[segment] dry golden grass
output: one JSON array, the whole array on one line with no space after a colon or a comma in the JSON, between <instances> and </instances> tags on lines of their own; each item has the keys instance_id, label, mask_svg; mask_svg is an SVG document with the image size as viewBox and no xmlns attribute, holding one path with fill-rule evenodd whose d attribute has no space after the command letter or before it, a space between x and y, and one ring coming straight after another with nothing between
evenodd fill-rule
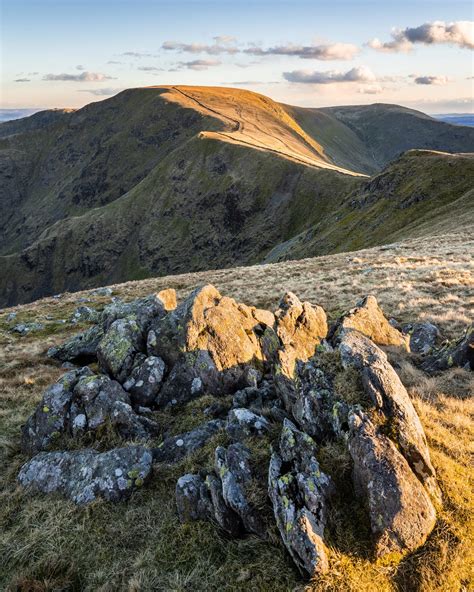
<instances>
[{"instance_id":1,"label":"dry golden grass","mask_svg":"<svg viewBox=\"0 0 474 592\"><path fill-rule=\"evenodd\" d=\"M58 323L58 319L70 318L81 294L66 294L60 299L49 298L15 308L18 321L41 320L47 325L42 333L19 337L5 331L7 310L0 312L0 563L0 589L14 591L78 590L99 591L276 590L410 592L467 592L473 589L474 489L472 462L474 435L474 384L472 373L457 368L436 377L428 377L414 366L410 358L396 350L388 352L408 389L422 420L445 499L435 530L423 548L398 564L372 563L353 529L338 533L344 522L335 511L336 528L331 540L329 575L306 586L273 533L268 543L250 537L235 541L226 540L211 524L180 525L175 513L173 494L176 478L211 456L214 441L195 458L155 474L149 486L136 493L128 503L115 505L99 502L83 509L57 497L33 496L18 488L15 480L19 468L26 459L19 449L20 428L40 398L45 387L64 372L45 357L46 348L81 328ZM324 306L332 318L370 291L376 295L388 315L401 321L430 320L439 325L446 338L455 338L472 318L474 278L473 243L469 236L454 235L308 260L131 282L114 287L114 293L127 299L174 286L181 298L196 286L211 281L224 293L256 306L274 308L285 290L290 289L301 297ZM177 431L193 426L203 408L195 401L173 425ZM322 451L326 463L336 462L344 468L344 456L336 446ZM89 305L101 307L109 299L94 297Z\"/></svg>"}]
</instances>

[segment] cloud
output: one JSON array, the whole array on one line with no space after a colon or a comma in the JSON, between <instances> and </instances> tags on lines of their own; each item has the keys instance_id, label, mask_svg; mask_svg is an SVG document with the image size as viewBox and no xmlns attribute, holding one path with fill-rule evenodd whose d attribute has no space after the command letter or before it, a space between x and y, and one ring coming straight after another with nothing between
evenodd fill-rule
<instances>
[{"instance_id":1,"label":"cloud","mask_svg":"<svg viewBox=\"0 0 474 592\"><path fill-rule=\"evenodd\" d=\"M136 70L149 72L156 71L164 71L164 69L159 67L151 66L140 66L136 68L138 69Z\"/></svg>"},{"instance_id":2,"label":"cloud","mask_svg":"<svg viewBox=\"0 0 474 592\"><path fill-rule=\"evenodd\" d=\"M353 68L347 72L333 71L317 71L299 70L283 73L284 78L288 81L294 83L321 84L328 84L346 82L375 82L376 78L372 71L367 66L362 66Z\"/></svg>"},{"instance_id":3,"label":"cloud","mask_svg":"<svg viewBox=\"0 0 474 592\"><path fill-rule=\"evenodd\" d=\"M64 73L58 74L47 74L43 76L42 80L47 81L63 81L86 82L98 82L106 80L113 79L114 78L101 73L85 72L79 74L68 74Z\"/></svg>"},{"instance_id":4,"label":"cloud","mask_svg":"<svg viewBox=\"0 0 474 592\"><path fill-rule=\"evenodd\" d=\"M381 85L377 84L361 87L357 90L359 94L364 94L373 95L382 93L384 89Z\"/></svg>"},{"instance_id":5,"label":"cloud","mask_svg":"<svg viewBox=\"0 0 474 592\"><path fill-rule=\"evenodd\" d=\"M441 21L436 21L431 23L426 23L414 28L408 27L402 30L398 29L394 29L391 34L393 40L386 42L382 42L376 38L367 43L368 46L378 51L387 52L394 52L411 51L413 44L420 43L427 45L440 44L446 44L455 45L461 48L474 49L474 21L460 21L448 23Z\"/></svg>"},{"instance_id":6,"label":"cloud","mask_svg":"<svg viewBox=\"0 0 474 592\"><path fill-rule=\"evenodd\" d=\"M110 60L106 63L108 64L117 65L122 64L124 63L120 61Z\"/></svg>"},{"instance_id":7,"label":"cloud","mask_svg":"<svg viewBox=\"0 0 474 592\"><path fill-rule=\"evenodd\" d=\"M32 81L28 78L17 78L19 79L15 79L14 82L22 83L24 82L28 82Z\"/></svg>"},{"instance_id":8,"label":"cloud","mask_svg":"<svg viewBox=\"0 0 474 592\"><path fill-rule=\"evenodd\" d=\"M421 85L444 85L450 80L445 76L419 76L414 79L414 83Z\"/></svg>"},{"instance_id":9,"label":"cloud","mask_svg":"<svg viewBox=\"0 0 474 592\"><path fill-rule=\"evenodd\" d=\"M149 57L155 57L154 55L150 53L142 52L129 51L121 54L119 55L136 58Z\"/></svg>"},{"instance_id":10,"label":"cloud","mask_svg":"<svg viewBox=\"0 0 474 592\"><path fill-rule=\"evenodd\" d=\"M344 43L333 43L335 44L314 45L306 46L289 44L285 45L272 47L265 49L256 46L245 49L242 53L259 56L274 55L294 56L304 59L315 59L324 61L337 60L352 60L359 51L358 47L352 44Z\"/></svg>"},{"instance_id":11,"label":"cloud","mask_svg":"<svg viewBox=\"0 0 474 592\"><path fill-rule=\"evenodd\" d=\"M98 89L78 89L77 92L82 92L91 94L97 96L111 96L116 94L125 89L122 88L102 88Z\"/></svg>"},{"instance_id":12,"label":"cloud","mask_svg":"<svg viewBox=\"0 0 474 592\"><path fill-rule=\"evenodd\" d=\"M174 41L165 41L162 45L162 49L170 51L177 51L183 53L205 53L209 55L232 54L237 54L240 50L235 46L230 44L229 38L224 42L218 42L219 37L214 37L215 43L211 45L195 43L186 43Z\"/></svg>"},{"instance_id":13,"label":"cloud","mask_svg":"<svg viewBox=\"0 0 474 592\"><path fill-rule=\"evenodd\" d=\"M210 67L218 66L222 63L217 60L209 60L200 59L186 62L179 62L178 66L189 69L196 70L206 70ZM175 71L174 69L170 71Z\"/></svg>"},{"instance_id":14,"label":"cloud","mask_svg":"<svg viewBox=\"0 0 474 592\"><path fill-rule=\"evenodd\" d=\"M86 69L83 65L79 64L80 65L76 65L76 69L80 71L84 71Z\"/></svg>"},{"instance_id":15,"label":"cloud","mask_svg":"<svg viewBox=\"0 0 474 592\"><path fill-rule=\"evenodd\" d=\"M237 38L233 36L225 35L219 35L219 36L212 37L216 44L224 44L235 43L237 40Z\"/></svg>"}]
</instances>

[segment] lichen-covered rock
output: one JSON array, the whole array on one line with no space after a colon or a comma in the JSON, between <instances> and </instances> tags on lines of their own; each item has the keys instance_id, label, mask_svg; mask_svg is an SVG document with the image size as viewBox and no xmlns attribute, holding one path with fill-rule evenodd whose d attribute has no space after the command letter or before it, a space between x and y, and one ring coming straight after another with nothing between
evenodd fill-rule
<instances>
[{"instance_id":1,"label":"lichen-covered rock","mask_svg":"<svg viewBox=\"0 0 474 592\"><path fill-rule=\"evenodd\" d=\"M369 510L371 529L375 539L375 554L379 557L392 553L404 554L414 550L423 544L433 528L436 520L436 512L426 491L392 441L378 432L365 414L361 411L353 413L350 417L351 436L349 442L349 450L354 464L353 468L355 491L367 500Z\"/></svg>"},{"instance_id":2,"label":"lichen-covered rock","mask_svg":"<svg viewBox=\"0 0 474 592\"><path fill-rule=\"evenodd\" d=\"M205 445L210 439L223 429L225 424L222 420L216 419L207 422L188 432L167 438L157 447L153 449L153 457L155 462L176 463L186 456L194 452Z\"/></svg>"},{"instance_id":3,"label":"lichen-covered rock","mask_svg":"<svg viewBox=\"0 0 474 592\"><path fill-rule=\"evenodd\" d=\"M448 344L425 361L423 368L428 372L436 372L445 370L452 367L460 367L469 370L474 370L474 325L470 325L462 336L452 344Z\"/></svg>"},{"instance_id":4,"label":"lichen-covered rock","mask_svg":"<svg viewBox=\"0 0 474 592\"><path fill-rule=\"evenodd\" d=\"M389 423L391 432L393 433L402 453L419 479L436 499L441 499L434 469L431 463L429 452L423 428L412 402L398 375L388 361L386 354L364 335L356 331L344 331L341 337L339 348L343 365L355 367L360 371L365 392L370 398L375 408L383 412Z\"/></svg>"},{"instance_id":5,"label":"lichen-covered rock","mask_svg":"<svg viewBox=\"0 0 474 592\"><path fill-rule=\"evenodd\" d=\"M252 482L252 473L250 465L250 452L240 442L229 446L227 449L220 446L216 448L215 455L215 470L221 481L222 485L222 493L224 501L241 519L245 531L263 537L265 533L264 523L256 510L249 501L247 491Z\"/></svg>"},{"instance_id":6,"label":"lichen-covered rock","mask_svg":"<svg viewBox=\"0 0 474 592\"><path fill-rule=\"evenodd\" d=\"M307 302L301 302L293 293L288 292L283 298L275 315L276 320L275 329L281 344L278 354L278 362L281 373L286 377L293 378L296 360L306 361L314 354L317 347L327 334L328 330L326 314L320 306L314 306Z\"/></svg>"},{"instance_id":7,"label":"lichen-covered rock","mask_svg":"<svg viewBox=\"0 0 474 592\"><path fill-rule=\"evenodd\" d=\"M67 452L44 452L35 456L22 467L17 478L22 486L45 493L57 492L68 498L77 504L87 504L100 497L115 502L128 498L134 489L141 487L150 476L152 468L152 455L147 449L137 446L132 446L116 449L102 453L89 449Z\"/></svg>"},{"instance_id":8,"label":"lichen-covered rock","mask_svg":"<svg viewBox=\"0 0 474 592\"><path fill-rule=\"evenodd\" d=\"M232 298L224 297L212 286L208 285L194 291L174 310L161 319L152 322L147 341L147 350L149 355L156 355L163 358L167 364L183 363L182 352L198 355L200 351L208 354L218 372L223 374L222 388L229 392L238 388L248 368L259 368L264 358L258 336L255 329L261 326L254 316L252 308L236 303ZM199 376L199 366L193 368L204 383L206 377ZM208 369L204 367L204 373L208 374Z\"/></svg>"},{"instance_id":9,"label":"lichen-covered rock","mask_svg":"<svg viewBox=\"0 0 474 592\"><path fill-rule=\"evenodd\" d=\"M298 568L312 576L326 572L328 568L327 550L324 541L324 533L327 517L327 503L334 487L329 477L321 471L315 456L315 443L308 435L301 432L290 421L285 420L280 441L280 451L272 454L269 467L268 484L269 496L271 500L278 529L284 544Z\"/></svg>"},{"instance_id":10,"label":"lichen-covered rock","mask_svg":"<svg viewBox=\"0 0 474 592\"><path fill-rule=\"evenodd\" d=\"M148 407L154 405L163 381L165 370L165 364L162 359L154 356L146 357L140 364L135 365L129 377L124 383L124 388L130 395L133 404Z\"/></svg>"},{"instance_id":11,"label":"lichen-covered rock","mask_svg":"<svg viewBox=\"0 0 474 592\"><path fill-rule=\"evenodd\" d=\"M45 449L56 438L67 429L70 409L73 398L73 388L82 377L89 377L93 375L92 371L87 367L68 372L46 390L41 401L22 429L22 449L26 452L33 454Z\"/></svg>"},{"instance_id":12,"label":"lichen-covered rock","mask_svg":"<svg viewBox=\"0 0 474 592\"><path fill-rule=\"evenodd\" d=\"M377 344L386 346L390 345L399 346L409 350L409 339L394 327L386 318L374 295L368 295L352 309L343 315L330 330L330 339L336 340L339 334L345 330L357 330Z\"/></svg>"},{"instance_id":13,"label":"lichen-covered rock","mask_svg":"<svg viewBox=\"0 0 474 592\"><path fill-rule=\"evenodd\" d=\"M94 309L90 307L82 305L76 308L71 318L71 323L75 324L79 322L91 322L95 323L99 321L100 317L100 313Z\"/></svg>"},{"instance_id":14,"label":"lichen-covered rock","mask_svg":"<svg viewBox=\"0 0 474 592\"><path fill-rule=\"evenodd\" d=\"M142 333L139 325L134 319L121 319L114 320L100 342L97 351L97 356L101 370L122 383L126 381L132 370L135 356L143 346L143 342Z\"/></svg>"},{"instance_id":15,"label":"lichen-covered rock","mask_svg":"<svg viewBox=\"0 0 474 592\"><path fill-rule=\"evenodd\" d=\"M83 332L74 336L59 346L50 348L47 353L48 356L63 362L71 362L77 364L87 364L97 360L97 350L100 342L104 336L104 332L100 326L95 325Z\"/></svg>"},{"instance_id":16,"label":"lichen-covered rock","mask_svg":"<svg viewBox=\"0 0 474 592\"><path fill-rule=\"evenodd\" d=\"M9 331L13 333L18 333L19 335L24 336L30 333L40 331L44 329L44 324L37 322L31 322L27 323L19 323L14 326Z\"/></svg>"},{"instance_id":17,"label":"lichen-covered rock","mask_svg":"<svg viewBox=\"0 0 474 592\"><path fill-rule=\"evenodd\" d=\"M175 290L171 288L167 289L164 289L156 294L156 298L162 303L165 310L170 311L175 309L177 305L177 299Z\"/></svg>"},{"instance_id":18,"label":"lichen-covered rock","mask_svg":"<svg viewBox=\"0 0 474 592\"><path fill-rule=\"evenodd\" d=\"M236 392L233 397L232 407L237 408L247 408L255 412L259 412L273 404L278 400L272 384L266 381L263 381L258 387L247 387Z\"/></svg>"},{"instance_id":19,"label":"lichen-covered rock","mask_svg":"<svg viewBox=\"0 0 474 592\"><path fill-rule=\"evenodd\" d=\"M247 409L243 408L231 409L228 415L226 430L230 437L235 441L240 441L253 436L263 436L270 428L270 424L266 418Z\"/></svg>"},{"instance_id":20,"label":"lichen-covered rock","mask_svg":"<svg viewBox=\"0 0 474 592\"><path fill-rule=\"evenodd\" d=\"M133 320L137 323L145 338L152 321L158 318L162 318L166 313L165 303L160 299L158 295L153 294L143 298L139 298L129 302L124 302L118 299L106 306L102 312L101 319L101 323L105 331L109 329L113 322L119 319L124 319Z\"/></svg>"},{"instance_id":21,"label":"lichen-covered rock","mask_svg":"<svg viewBox=\"0 0 474 592\"><path fill-rule=\"evenodd\" d=\"M417 323L405 325L403 327L403 333L409 337L409 347L411 352L423 355L427 355L434 350L435 347L440 338L440 333L438 328L434 324L427 322L422 323Z\"/></svg>"}]
</instances>

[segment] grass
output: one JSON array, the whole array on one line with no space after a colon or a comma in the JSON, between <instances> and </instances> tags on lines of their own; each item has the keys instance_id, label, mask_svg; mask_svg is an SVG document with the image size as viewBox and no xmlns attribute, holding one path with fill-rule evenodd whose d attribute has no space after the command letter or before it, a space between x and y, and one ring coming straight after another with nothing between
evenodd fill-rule
<instances>
[{"instance_id":1,"label":"grass","mask_svg":"<svg viewBox=\"0 0 474 592\"><path fill-rule=\"evenodd\" d=\"M398 563L372 563L369 558L366 526L358 501L350 498L351 492L341 487L331 510L331 525L328 529L330 572L312 583L303 581L283 548L274 528L266 542L252 536L230 541L210 523L179 524L174 505L175 480L186 472L212 466L215 445L228 443L221 433L196 454L171 468L158 467L150 483L122 505L97 502L83 509L56 496L31 495L18 487L15 476L26 457L20 452L20 428L36 405L45 387L65 372L45 356L46 349L81 329L58 321L71 316L84 292L46 299L0 312L0 589L11 591L168 591L259 590L330 592L348 591L407 592L467 592L473 589L474 493L472 462L474 435L474 378L466 370L454 369L430 378L413 365L413 359L395 349L387 351L409 392L423 423L445 500L434 532L420 550ZM304 299L323 305L332 319L367 293L374 293L388 315L400 321L429 320L439 325L444 338L454 339L472 318L474 278L471 237L460 234L427 241L417 240L352 253L277 264L145 280L114 286L114 294L129 299L173 286L181 298L196 286L211 281L224 293L256 306L274 308L285 290L290 289ZM202 410L212 401L207 397L184 406L179 413L157 413L156 420L174 434L187 430L207 419ZM337 483L345 483L351 467L342 447L337 442L325 445L318 453L322 468L332 472ZM47 317L47 330L23 337L8 333L6 317L14 309L19 323ZM250 441L255 472L265 475L269 442L278 435L272 432L268 439ZM250 497L271 518L264 488L252 483ZM109 299L90 296L94 307L101 307ZM337 374L341 389L354 379Z\"/></svg>"}]
</instances>

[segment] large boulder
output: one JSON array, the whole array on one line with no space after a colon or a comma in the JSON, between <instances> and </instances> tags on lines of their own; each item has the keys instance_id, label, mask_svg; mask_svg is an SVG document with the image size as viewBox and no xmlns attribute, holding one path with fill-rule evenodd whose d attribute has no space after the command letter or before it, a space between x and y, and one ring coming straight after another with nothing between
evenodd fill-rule
<instances>
[{"instance_id":1,"label":"large boulder","mask_svg":"<svg viewBox=\"0 0 474 592\"><path fill-rule=\"evenodd\" d=\"M85 331L74 336L59 346L48 349L47 355L62 362L69 362L80 365L91 363L97 360L97 350L100 342L104 336L104 332L101 326L95 325Z\"/></svg>"},{"instance_id":2,"label":"large boulder","mask_svg":"<svg viewBox=\"0 0 474 592\"><path fill-rule=\"evenodd\" d=\"M409 338L404 335L387 320L382 310L379 306L374 295L368 295L353 308L340 317L330 331L330 338L336 341L339 334L346 330L354 330L358 331L379 345L388 346L390 345L399 346L409 350Z\"/></svg>"},{"instance_id":3,"label":"large boulder","mask_svg":"<svg viewBox=\"0 0 474 592\"><path fill-rule=\"evenodd\" d=\"M162 299L159 294L153 294L143 298L139 298L129 302L124 302L118 299L105 307L102 312L100 320L104 330L108 330L112 323L118 319L124 319L133 320L138 324L145 337L152 321L157 318L161 318L166 314L169 309L172 294L167 295Z\"/></svg>"},{"instance_id":4,"label":"large boulder","mask_svg":"<svg viewBox=\"0 0 474 592\"><path fill-rule=\"evenodd\" d=\"M364 389L374 408L383 414L390 432L394 437L403 455L417 476L427 489L435 498L439 499L440 494L434 469L431 463L429 452L423 428L417 413L409 396L399 377L389 362L385 353L364 335L356 331L347 330L341 335L339 349L342 362L345 367L354 367L360 372Z\"/></svg>"},{"instance_id":5,"label":"large boulder","mask_svg":"<svg viewBox=\"0 0 474 592\"><path fill-rule=\"evenodd\" d=\"M440 338L440 333L438 328L434 324L427 322L418 323L408 324L403 326L403 333L409 337L409 347L411 352L422 355L428 355L434 350Z\"/></svg>"},{"instance_id":6,"label":"large boulder","mask_svg":"<svg viewBox=\"0 0 474 592\"><path fill-rule=\"evenodd\" d=\"M133 368L135 355L140 351L143 346L143 341L142 332L138 323L132 319L125 319L121 318L112 322L99 344L97 351L97 355L100 369L107 374L121 383L125 382L129 376Z\"/></svg>"},{"instance_id":7,"label":"large boulder","mask_svg":"<svg viewBox=\"0 0 474 592\"><path fill-rule=\"evenodd\" d=\"M279 452L272 453L269 467L268 484L269 496L271 500L277 525L283 542L298 568L312 576L328 571L327 551L324 541L324 531L327 519L327 502L334 488L330 478L321 471L315 456L316 446L311 437L297 429L289 420L285 420L280 440Z\"/></svg>"},{"instance_id":8,"label":"large boulder","mask_svg":"<svg viewBox=\"0 0 474 592\"><path fill-rule=\"evenodd\" d=\"M474 325L470 325L462 336L453 343L448 343L440 350L428 358L422 367L428 372L439 372L454 367L460 367L469 370L474 370Z\"/></svg>"},{"instance_id":9,"label":"large boulder","mask_svg":"<svg viewBox=\"0 0 474 592\"><path fill-rule=\"evenodd\" d=\"M363 496L368 505L371 529L375 539L375 554L379 557L392 553L405 554L414 550L423 544L433 528L436 520L436 512L425 489L416 477L405 459L391 440L379 432L364 413L359 411L350 415L350 430L349 449L353 462L354 485L356 493Z\"/></svg>"},{"instance_id":10,"label":"large boulder","mask_svg":"<svg viewBox=\"0 0 474 592\"><path fill-rule=\"evenodd\" d=\"M68 498L77 504L87 504L100 497L114 502L126 499L131 495L132 491L142 486L151 475L152 465L152 455L147 449L137 446L132 446L116 449L102 453L89 449L67 452L44 452L35 456L22 467L18 476L18 480L22 486L45 493L57 492Z\"/></svg>"}]
</instances>

